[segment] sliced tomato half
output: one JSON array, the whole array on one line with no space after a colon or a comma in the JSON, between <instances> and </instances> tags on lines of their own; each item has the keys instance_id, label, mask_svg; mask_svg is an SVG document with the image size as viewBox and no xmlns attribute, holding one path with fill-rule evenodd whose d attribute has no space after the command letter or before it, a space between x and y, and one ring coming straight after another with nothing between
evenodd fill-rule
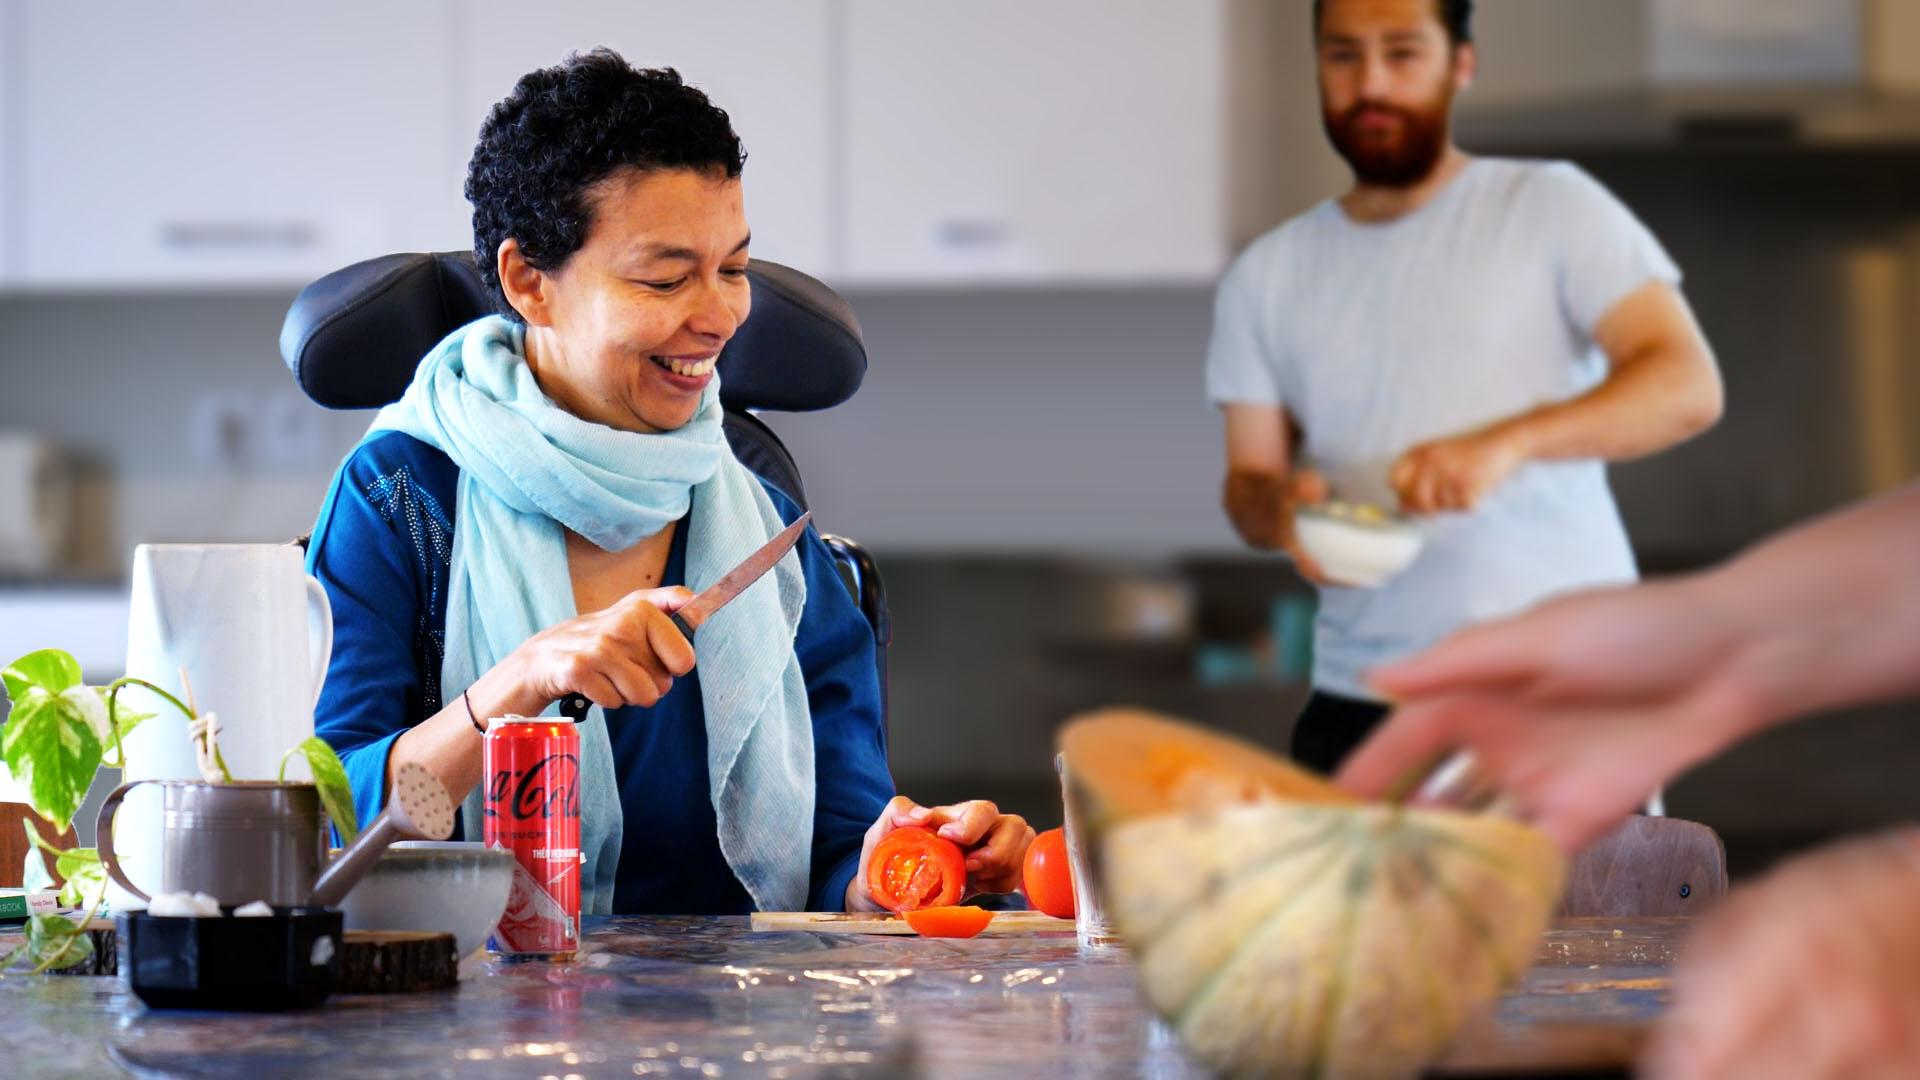
<instances>
[{"instance_id":1,"label":"sliced tomato half","mask_svg":"<svg viewBox=\"0 0 1920 1080\"><path fill-rule=\"evenodd\" d=\"M966 879L964 856L959 846L923 827L909 826L891 831L875 846L866 870L869 891L878 904L897 913L956 904L962 897Z\"/></svg>"}]
</instances>

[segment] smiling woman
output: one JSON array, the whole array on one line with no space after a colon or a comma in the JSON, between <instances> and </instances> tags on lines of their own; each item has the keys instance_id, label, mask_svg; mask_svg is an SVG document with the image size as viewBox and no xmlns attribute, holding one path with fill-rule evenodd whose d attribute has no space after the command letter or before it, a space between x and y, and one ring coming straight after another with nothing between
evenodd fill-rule
<instances>
[{"instance_id":1,"label":"smiling woman","mask_svg":"<svg viewBox=\"0 0 1920 1080\"><path fill-rule=\"evenodd\" d=\"M673 431L691 422L723 344L749 313L748 232L740 177L746 158L723 113L669 72L645 73L678 93L654 93L622 108L644 113L647 123L616 127L629 154L644 160L609 172L600 154L611 133L595 125L575 126L572 139L558 136L547 110L577 116L596 99L587 78L594 65L625 65L607 52L579 58L573 76L517 94L496 108L473 160L467 194L475 202L476 260L506 313L527 325L526 356L531 369L555 402L575 415L616 428L645 432Z\"/></svg>"},{"instance_id":2,"label":"smiling woman","mask_svg":"<svg viewBox=\"0 0 1920 1080\"><path fill-rule=\"evenodd\" d=\"M739 180L719 174L679 170L611 177L594 185L595 226L562 271L541 271L528 262L517 241L509 237L498 249L497 277L508 303L527 321L526 356L533 373L560 406L575 415L615 428L643 432L673 431L690 423L713 376L720 349L749 312L751 295L746 277L748 238Z\"/></svg>"},{"instance_id":3,"label":"smiling woman","mask_svg":"<svg viewBox=\"0 0 1920 1080\"><path fill-rule=\"evenodd\" d=\"M596 50L523 77L483 124L468 176L477 258L500 312L456 330L423 358L410 386L342 465L315 529L308 559L335 605L335 654L316 715L317 731L340 751L364 815L378 810L395 769L417 761L457 792L473 792L482 770L483 726L493 716L550 712L557 698L577 692L595 705L581 726L581 903L583 912L736 913L754 909L872 907L860 853L898 825L924 824L969 850L969 889L993 888L1015 878L1031 829L985 802L927 809L892 795L871 632L811 529L779 565L701 626L697 652L668 616L800 515L795 501L736 461L722 433L716 358L750 311L742 149L725 113L671 70L636 70L611 51ZM469 796L464 814L469 838L478 836L479 799Z\"/></svg>"}]
</instances>

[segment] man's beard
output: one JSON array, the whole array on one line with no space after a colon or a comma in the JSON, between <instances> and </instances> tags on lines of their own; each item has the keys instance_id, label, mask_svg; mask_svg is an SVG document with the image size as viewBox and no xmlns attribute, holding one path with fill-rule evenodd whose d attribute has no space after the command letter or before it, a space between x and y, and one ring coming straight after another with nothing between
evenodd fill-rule
<instances>
[{"instance_id":1,"label":"man's beard","mask_svg":"<svg viewBox=\"0 0 1920 1080\"><path fill-rule=\"evenodd\" d=\"M1364 185L1394 188L1412 187L1430 177L1447 146L1451 97L1448 93L1427 109L1418 112L1374 102L1360 102L1337 116L1323 111L1323 125L1334 147ZM1389 113L1401 121L1397 136L1386 139L1362 135L1357 118L1362 112Z\"/></svg>"}]
</instances>

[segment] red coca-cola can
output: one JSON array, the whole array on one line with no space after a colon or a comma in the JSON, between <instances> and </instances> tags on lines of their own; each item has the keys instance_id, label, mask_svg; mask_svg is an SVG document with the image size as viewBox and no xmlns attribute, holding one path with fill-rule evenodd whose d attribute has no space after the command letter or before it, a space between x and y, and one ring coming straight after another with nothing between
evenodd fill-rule
<instances>
[{"instance_id":1,"label":"red coca-cola can","mask_svg":"<svg viewBox=\"0 0 1920 1080\"><path fill-rule=\"evenodd\" d=\"M490 943L494 952L511 959L569 960L578 949L580 904L580 738L575 724L565 720L508 716L491 719L484 742L483 840L487 846L511 850L517 862L508 902Z\"/></svg>"}]
</instances>

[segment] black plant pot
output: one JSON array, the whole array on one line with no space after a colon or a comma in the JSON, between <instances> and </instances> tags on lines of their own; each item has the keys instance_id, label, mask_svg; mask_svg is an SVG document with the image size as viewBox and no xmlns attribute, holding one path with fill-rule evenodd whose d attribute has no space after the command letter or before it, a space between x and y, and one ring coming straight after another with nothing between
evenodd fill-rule
<instances>
[{"instance_id":1,"label":"black plant pot","mask_svg":"<svg viewBox=\"0 0 1920 1080\"><path fill-rule=\"evenodd\" d=\"M119 970L133 993L151 1008L253 1011L275 1011L313 1007L328 998L338 979L343 939L343 915L335 909L293 908L258 917L156 917L140 911L118 915Z\"/></svg>"}]
</instances>

